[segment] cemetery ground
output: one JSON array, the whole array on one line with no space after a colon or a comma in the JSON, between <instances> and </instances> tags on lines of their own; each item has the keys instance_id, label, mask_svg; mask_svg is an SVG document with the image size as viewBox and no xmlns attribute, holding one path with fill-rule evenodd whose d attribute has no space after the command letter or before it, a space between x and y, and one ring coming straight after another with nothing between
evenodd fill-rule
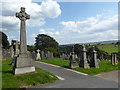
<instances>
[{"instance_id":1,"label":"cemetery ground","mask_svg":"<svg viewBox=\"0 0 120 90\"><path fill-rule=\"evenodd\" d=\"M117 67L120 65L120 63L117 65L112 65L110 61L103 61L105 60L99 62L99 68L95 68L85 69L81 67L76 68L72 69L80 72L85 73L89 75L94 75L106 72L109 72L115 70L120 70L120 68ZM41 62L52 64L60 66L65 68L69 68L69 62L71 61L67 60L63 60L59 58L55 58L51 60L38 60Z\"/></svg>"},{"instance_id":2,"label":"cemetery ground","mask_svg":"<svg viewBox=\"0 0 120 90\"><path fill-rule=\"evenodd\" d=\"M13 75L12 73L13 65L10 65L11 61L12 63L12 58L8 58L0 63L2 63L2 88L21 88L34 85L48 83L48 82L52 82L60 79L57 78L57 77L49 72L46 71L39 68L36 68L36 72L34 73L29 73L21 75Z\"/></svg>"}]
</instances>

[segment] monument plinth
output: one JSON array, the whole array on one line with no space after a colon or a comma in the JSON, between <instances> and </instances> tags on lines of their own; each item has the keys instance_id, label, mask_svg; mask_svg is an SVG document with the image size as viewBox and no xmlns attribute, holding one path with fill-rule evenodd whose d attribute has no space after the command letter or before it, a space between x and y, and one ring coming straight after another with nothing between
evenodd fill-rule
<instances>
[{"instance_id":1,"label":"monument plinth","mask_svg":"<svg viewBox=\"0 0 120 90\"><path fill-rule=\"evenodd\" d=\"M35 67L33 65L32 67L32 62L31 64L32 60L29 56L27 52L26 36L26 20L29 19L30 19L30 15L29 15L25 12L25 8L23 7L21 7L21 11L17 13L16 12L16 17L20 19L21 23L20 24L20 53L18 57L16 57L14 66L13 71L13 72L15 75L20 74L29 73L30 72L34 72L35 71Z\"/></svg>"}]
</instances>

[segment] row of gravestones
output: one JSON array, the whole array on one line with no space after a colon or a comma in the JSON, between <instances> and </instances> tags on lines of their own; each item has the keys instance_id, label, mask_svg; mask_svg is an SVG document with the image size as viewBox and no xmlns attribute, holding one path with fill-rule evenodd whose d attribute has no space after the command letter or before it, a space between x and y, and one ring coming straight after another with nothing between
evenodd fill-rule
<instances>
[{"instance_id":1,"label":"row of gravestones","mask_svg":"<svg viewBox=\"0 0 120 90\"><path fill-rule=\"evenodd\" d=\"M38 48L37 53L36 60L50 60L54 58L53 53L54 52L46 51L48 52L41 51L41 53L39 49ZM35 53L35 52L34 51L34 53Z\"/></svg>"},{"instance_id":2,"label":"row of gravestones","mask_svg":"<svg viewBox=\"0 0 120 90\"><path fill-rule=\"evenodd\" d=\"M41 51L41 53L39 49L38 48L37 53L35 52L28 52L29 56L33 59L40 60L47 60L45 59L50 60L54 58L52 57L54 57L52 52L48 51L47 52ZM12 40L11 44L10 51L11 54L10 54L12 58L17 57L18 56L20 51L19 50L19 42L16 40ZM9 57L10 57L10 56L9 55Z\"/></svg>"},{"instance_id":3,"label":"row of gravestones","mask_svg":"<svg viewBox=\"0 0 120 90\"><path fill-rule=\"evenodd\" d=\"M90 56L87 56L86 52L87 52L84 45L83 46L83 47L81 51L80 50L80 55L75 54L73 51L72 55L70 52L70 55L62 53L64 54L60 55L60 58L64 60L70 60L69 68L70 67L71 68L82 67L87 69L88 68L92 67L99 68L99 64L97 63L101 60L97 59L97 53L93 47L93 49L92 54L91 52ZM117 53L112 53L111 56L111 64L114 65L118 64L117 55Z\"/></svg>"},{"instance_id":4,"label":"row of gravestones","mask_svg":"<svg viewBox=\"0 0 120 90\"><path fill-rule=\"evenodd\" d=\"M111 53L111 64L113 65L117 65L118 64L117 53Z\"/></svg>"},{"instance_id":5,"label":"row of gravestones","mask_svg":"<svg viewBox=\"0 0 120 90\"><path fill-rule=\"evenodd\" d=\"M67 55L63 53L64 54L60 55L60 59L61 58L65 60L70 60L69 68L70 67L71 68L82 67L86 69L90 68L91 67L99 68L97 56L97 52L96 52L94 47L93 50L91 54L91 58L90 56L88 61L87 56L87 51L85 47L85 45L83 45L82 48L82 50L81 50L79 55L78 55L73 52L74 53L70 53L70 55Z\"/></svg>"},{"instance_id":6,"label":"row of gravestones","mask_svg":"<svg viewBox=\"0 0 120 90\"><path fill-rule=\"evenodd\" d=\"M16 57L19 55L19 42L16 40L12 40L11 44L12 44L10 48L10 49L5 50L7 49L2 49L2 54L3 52L2 56L3 58L1 59L4 59L8 57L13 57L11 58ZM50 60L54 58L52 57L54 57L52 52L46 51L48 52L41 51L40 53L40 50L37 50L37 54L34 52L30 53L30 57L32 57L32 59L43 60ZM79 58L78 58L77 54L73 54L72 56L71 52L69 56L69 54L64 54L64 52L61 56L60 54L60 58L62 58L64 60L73 60L71 59L75 60L74 59L78 61L76 62L80 61L80 55ZM117 53L112 53L111 56L111 64L114 65L118 64L117 55ZM91 59L88 59L87 57L87 61L90 62ZM81 62L82 63L83 63L82 59ZM71 64L70 66L72 67Z\"/></svg>"}]
</instances>

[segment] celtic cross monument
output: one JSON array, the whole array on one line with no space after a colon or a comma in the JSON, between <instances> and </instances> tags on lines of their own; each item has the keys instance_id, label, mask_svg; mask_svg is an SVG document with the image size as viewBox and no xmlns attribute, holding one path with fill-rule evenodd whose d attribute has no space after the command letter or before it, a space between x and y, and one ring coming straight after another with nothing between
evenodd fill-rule
<instances>
[{"instance_id":1,"label":"celtic cross monument","mask_svg":"<svg viewBox=\"0 0 120 90\"><path fill-rule=\"evenodd\" d=\"M33 66L32 66L31 62L32 60L29 56L27 52L27 46L26 42L27 44L26 39L26 20L29 19L30 19L30 15L29 15L25 12L25 8L23 7L21 7L21 11L16 13L16 17L20 19L21 23L20 21L20 53L18 57L16 57L14 66L13 71L13 72L15 75L20 74L29 73L30 72L34 72L35 71L35 67Z\"/></svg>"}]
</instances>

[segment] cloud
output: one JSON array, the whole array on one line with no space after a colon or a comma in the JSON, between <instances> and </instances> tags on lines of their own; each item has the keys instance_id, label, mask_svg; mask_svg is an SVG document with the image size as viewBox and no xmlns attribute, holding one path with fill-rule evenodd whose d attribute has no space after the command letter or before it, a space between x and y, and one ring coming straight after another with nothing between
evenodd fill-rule
<instances>
[{"instance_id":1,"label":"cloud","mask_svg":"<svg viewBox=\"0 0 120 90\"><path fill-rule=\"evenodd\" d=\"M84 19L86 20L80 21L64 21L60 22L61 27L62 29L59 34L60 35L56 37L60 42L61 43L65 44L68 43L78 43L83 42L96 41L109 40L118 39L118 15L108 16L108 18L99 18L103 15L96 15L95 17L91 17ZM62 41L63 40L64 40L64 42ZM62 38L62 40L61 39Z\"/></svg>"},{"instance_id":2,"label":"cloud","mask_svg":"<svg viewBox=\"0 0 120 90\"><path fill-rule=\"evenodd\" d=\"M30 20L27 20L27 25L31 26L29 27L36 26L41 26L45 24L45 20L46 16L48 18L56 18L61 14L61 10L59 4L55 1L51 0L43 1L40 5L36 3L32 3L32 0L14 0L13 2L9 2L9 0L5 1L7 2L2 1L2 23L1 21L2 25L2 29L3 31L6 30L6 31L13 30L18 30L19 23L20 23L19 19L15 17L15 13L20 11L20 7L25 7L26 9L26 11L29 15L30 13Z\"/></svg>"},{"instance_id":3,"label":"cloud","mask_svg":"<svg viewBox=\"0 0 120 90\"><path fill-rule=\"evenodd\" d=\"M42 11L43 15L45 15L47 17L51 18L55 18L59 16L61 13L60 7L58 3L55 1L49 0L45 2L42 2L41 5L41 9L43 12ZM52 12L52 13L51 14L51 12Z\"/></svg>"},{"instance_id":4,"label":"cloud","mask_svg":"<svg viewBox=\"0 0 120 90\"><path fill-rule=\"evenodd\" d=\"M39 30L40 34L46 34L51 36L58 35L61 33L59 31L55 31L55 29L51 28L47 28L45 29L41 29Z\"/></svg>"}]
</instances>

